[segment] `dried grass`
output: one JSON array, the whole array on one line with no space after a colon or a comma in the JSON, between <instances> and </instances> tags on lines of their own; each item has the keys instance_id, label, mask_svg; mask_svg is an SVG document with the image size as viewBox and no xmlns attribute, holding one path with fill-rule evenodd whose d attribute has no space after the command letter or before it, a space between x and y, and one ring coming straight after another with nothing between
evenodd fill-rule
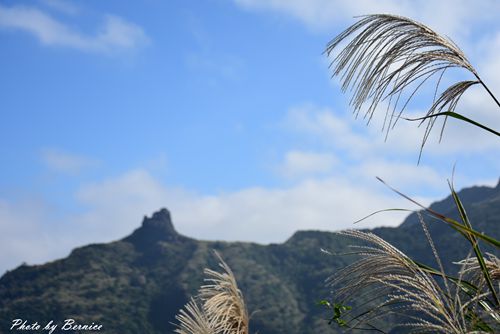
<instances>
[{"instance_id":1,"label":"dried grass","mask_svg":"<svg viewBox=\"0 0 500 334\"><path fill-rule=\"evenodd\" d=\"M468 277L469 281L477 286L481 290L487 288L483 273L478 261L476 257L470 257L456 263L462 266L461 272L460 270L461 275ZM496 284L495 288L500 292L500 259L495 255L490 253L486 253L485 260L486 267L492 280Z\"/></svg>"},{"instance_id":2,"label":"dried grass","mask_svg":"<svg viewBox=\"0 0 500 334\"><path fill-rule=\"evenodd\" d=\"M437 79L433 103L428 110L427 117L444 111L454 111L463 93L470 87L479 83L484 84L462 50L451 40L440 35L425 25L405 17L385 14L363 16L357 22L333 39L327 46L326 53L330 57L339 46L350 40L334 57L330 66L333 70L333 75L341 77L343 91L349 90L353 91L351 104L357 117L364 105L368 104L364 117L370 121L381 101L388 101L384 125L387 131L393 128L410 101L426 82L433 76ZM436 100L439 85L444 73L451 68L461 68L471 73L475 79L456 83L443 91ZM428 117L427 129L423 141L424 145L436 120L436 117Z\"/></svg>"},{"instance_id":3,"label":"dried grass","mask_svg":"<svg viewBox=\"0 0 500 334\"><path fill-rule=\"evenodd\" d=\"M176 317L179 322L178 327L174 332L180 334L248 334L249 330L249 319L243 296L237 285L235 277L229 266L225 263L217 252L215 253L219 261L219 267L223 270L219 272L209 269L204 270L206 276L205 281L210 283L202 286L196 299L192 299Z\"/></svg>"},{"instance_id":4,"label":"dried grass","mask_svg":"<svg viewBox=\"0 0 500 334\"><path fill-rule=\"evenodd\" d=\"M373 297L364 305L358 306L348 314L348 321L351 329L367 328L373 327L374 320L389 322L391 316L397 315L399 319L406 319L393 325L409 332L424 333L471 333L471 324L466 317L467 309L485 295L478 295L464 302L458 286L450 287L446 284L439 284L434 277L420 267L411 259L398 249L374 234L355 230L338 232L342 235L362 241L366 244L352 246L355 255L361 256L361 258L329 278L328 283L334 292L334 300L340 301L344 304L357 300L361 295ZM437 255L433 242L429 239L433 252Z\"/></svg>"}]
</instances>

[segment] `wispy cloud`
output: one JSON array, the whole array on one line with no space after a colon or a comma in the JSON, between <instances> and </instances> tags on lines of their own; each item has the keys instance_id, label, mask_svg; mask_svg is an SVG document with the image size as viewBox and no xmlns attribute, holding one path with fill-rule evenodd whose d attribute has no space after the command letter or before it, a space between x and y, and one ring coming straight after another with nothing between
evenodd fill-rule
<instances>
[{"instance_id":1,"label":"wispy cloud","mask_svg":"<svg viewBox=\"0 0 500 334\"><path fill-rule=\"evenodd\" d=\"M392 207L413 208L408 202L388 191L373 178L374 174L383 171L394 177L391 183L399 186L422 182L426 184L440 182L442 188L446 187L443 178L425 167L423 173L419 174L415 170L423 167L402 163L394 164L379 160L369 160L349 171L344 170L320 178L306 177L288 186L262 187L251 187L234 191L211 194L201 194L186 188L171 187L164 184L146 169L136 169L95 182L82 184L74 193L75 204L83 209L75 213L51 214L50 205L38 201L14 202L0 199L0 252L9 255L7 260L0 261L0 273L6 269L10 269L25 261L31 264L44 262L69 253L72 248L92 242L107 242L124 237L138 227L143 216L148 215L164 206L171 210L175 226L183 234L201 239L218 240L235 240L259 242L283 242L296 231L309 229L336 230L351 228L354 221L377 210ZM393 226L401 222L404 217L400 214L387 214L376 216L355 227ZM323 155L295 152L296 157L314 160L323 160ZM423 204L429 204L430 198L417 197ZM412 174L412 178L408 181L407 174ZM57 234L53 229L57 225Z\"/></svg>"},{"instance_id":2,"label":"wispy cloud","mask_svg":"<svg viewBox=\"0 0 500 334\"><path fill-rule=\"evenodd\" d=\"M497 75L500 65L498 54L500 47L499 26L496 13L500 12L500 1L482 0L472 2L447 0L436 2L422 0L410 1L386 0L382 1L318 0L233 0L242 8L253 11L277 13L298 20L308 27L322 32L331 31L331 37L354 22L353 16L377 13L388 13L407 16L422 22L444 35L448 35L460 45L474 62L492 91L498 95L500 91L500 82ZM383 155L400 156L417 155L424 131L414 123L401 122L389 136L386 144L380 130L379 119L374 119L369 128L361 129L362 121L354 121L349 113L337 113L329 108L297 107L289 113L289 120L297 130L317 138L321 138L335 148L348 151L350 156ZM443 141L438 145L438 137L432 137L423 154L435 157L445 155L491 153L500 148L500 142L493 136L483 132L472 126L451 120L445 130ZM464 95L458 106L457 111L497 130L500 128L500 117L498 117L498 107L481 87L474 87ZM408 106L408 111L417 117L425 115L425 110L414 110L421 107L430 106L433 97L416 94L415 99L417 104ZM332 94L341 91L337 85ZM484 29L485 25L493 29ZM381 110L380 114L385 114L385 110ZM480 31L482 38L477 38ZM334 78L333 82L337 82L338 78ZM350 98L345 96L346 102Z\"/></svg>"},{"instance_id":3,"label":"wispy cloud","mask_svg":"<svg viewBox=\"0 0 500 334\"><path fill-rule=\"evenodd\" d=\"M0 235L0 250L3 255L0 261L0 277L5 272L3 271L12 269L20 265L23 262L32 263L42 263L55 258L67 255L75 243L69 241L71 234L66 231L60 235L47 226L54 226L55 222L50 220L50 205L42 200L38 199L27 199L19 201L10 201L0 198L0 229L2 232Z\"/></svg>"},{"instance_id":4,"label":"wispy cloud","mask_svg":"<svg viewBox=\"0 0 500 334\"><path fill-rule=\"evenodd\" d=\"M50 169L54 171L68 174L77 175L85 169L95 167L99 165L99 161L91 158L50 148L41 150L41 154L42 162Z\"/></svg>"},{"instance_id":5,"label":"wispy cloud","mask_svg":"<svg viewBox=\"0 0 500 334\"><path fill-rule=\"evenodd\" d=\"M76 3L63 0L41 0L41 3L48 7L49 8L56 10L69 15L73 15L77 14L80 10Z\"/></svg>"},{"instance_id":6,"label":"wispy cloud","mask_svg":"<svg viewBox=\"0 0 500 334\"><path fill-rule=\"evenodd\" d=\"M339 113L330 108L311 105L304 105L290 109L284 123L290 130L311 138L315 138L328 147L346 152L351 156L365 159L371 156L414 157L416 163L425 128L418 128L418 123L401 120L391 132L386 140L383 132L381 132L383 117L373 119L372 124L365 126L366 122L355 119L349 112ZM424 156L445 156L450 157L459 154L469 154L491 152L500 148L500 144L494 136L463 122L451 121L447 125L442 143L438 143L439 134L431 135L431 140L424 149ZM465 95L464 100L464 108L475 105L471 110L476 110L486 100L482 99L468 101ZM409 111L410 117L424 114L423 112Z\"/></svg>"},{"instance_id":7,"label":"wispy cloud","mask_svg":"<svg viewBox=\"0 0 500 334\"><path fill-rule=\"evenodd\" d=\"M103 24L94 35L88 35L76 30L71 26L64 23L53 16L35 7L29 6L15 6L9 7L0 5L0 28L24 31L36 37L43 45L68 47L88 52L109 53L135 49L147 43L149 39L142 28L138 25L127 21L125 19L112 15L105 16Z\"/></svg>"},{"instance_id":8,"label":"wispy cloud","mask_svg":"<svg viewBox=\"0 0 500 334\"><path fill-rule=\"evenodd\" d=\"M107 231L103 235L118 237L127 233L137 226L139 217L162 207L168 207L171 211L177 227L182 233L195 237L205 239L239 240L265 242L282 242L292 235L298 229L315 229L336 230L352 227L352 222L377 209L405 204L402 200L389 194L384 195L375 187L363 186L342 178L333 177L319 180L307 179L292 186L270 188L256 187L209 195L200 194L181 188L172 188L164 185L145 170L132 170L115 178L83 186L78 192L77 199L89 208L88 212L74 220L82 226L93 226L101 231ZM392 225L399 223L402 217L390 220L387 216L371 222L371 224ZM372 184L377 185L375 179Z\"/></svg>"},{"instance_id":9,"label":"wispy cloud","mask_svg":"<svg viewBox=\"0 0 500 334\"><path fill-rule=\"evenodd\" d=\"M294 178L328 173L332 171L332 169L337 162L336 158L333 154L329 153L310 152L308 151L293 150L286 153L284 161L280 167L279 165L278 171L280 174L288 178Z\"/></svg>"},{"instance_id":10,"label":"wispy cloud","mask_svg":"<svg viewBox=\"0 0 500 334\"><path fill-rule=\"evenodd\" d=\"M496 14L500 9L500 4L492 0L481 0L472 2L463 0L459 1L448 0L433 2L424 0L414 1L403 1L393 0L373 1L365 0L361 1L339 0L233 0L242 7L251 10L271 11L285 14L299 20L314 29L326 29L336 25L340 22L344 22L354 16L378 13L388 13L409 16L421 20L434 27L442 33L455 35L466 35L471 27L471 23L475 21L496 20Z\"/></svg>"},{"instance_id":11,"label":"wispy cloud","mask_svg":"<svg viewBox=\"0 0 500 334\"><path fill-rule=\"evenodd\" d=\"M76 204L84 209L75 213L53 214L56 210L48 204L28 202L18 203L0 199L0 252L9 255L7 260L0 261L0 274L6 269L11 269L24 261L31 264L44 262L68 254L71 249L88 243L109 242L126 236L139 226L143 215L149 215L163 206L171 210L175 226L183 234L205 240L234 240L260 242L283 242L297 230L312 229L335 230L353 227L352 222L380 208L406 206L401 199L381 191L382 187L363 186L344 178L306 179L291 186L270 188L256 187L215 194L201 194L182 188L174 188L165 185L145 169L136 169L98 182L82 184L75 194ZM394 225L400 222L403 216L378 216L369 222L370 226L379 225ZM20 240L25 240L17 244L12 243Z\"/></svg>"},{"instance_id":12,"label":"wispy cloud","mask_svg":"<svg viewBox=\"0 0 500 334\"><path fill-rule=\"evenodd\" d=\"M335 166L320 176L325 177L341 178L354 183L368 183L376 176L381 177L402 190L406 189L411 191L446 195L443 183L451 177L454 164L458 163L455 179L466 184L482 183L486 177L496 179L496 171L500 165L500 160L496 153L500 148L500 144L494 136L462 122L449 122L441 143L438 142L438 133L424 149L423 158L418 166L417 162L424 129L418 128L418 124L402 120L390 134L386 142L384 134L376 124L366 127L365 122L356 119L349 113L338 113L329 108L322 108L311 105L305 105L299 107L291 108L284 122L286 128L290 131L292 142L297 142L301 148L307 143L308 150L329 154L338 158ZM285 152L282 160L277 165L281 168L290 164L289 152ZM486 165L478 174L476 165L471 162L482 161ZM295 174L297 180L303 179L304 175L309 177L315 174ZM472 101L466 105L474 105ZM480 102L474 104L477 108ZM322 163L317 163L319 169Z\"/></svg>"}]
</instances>

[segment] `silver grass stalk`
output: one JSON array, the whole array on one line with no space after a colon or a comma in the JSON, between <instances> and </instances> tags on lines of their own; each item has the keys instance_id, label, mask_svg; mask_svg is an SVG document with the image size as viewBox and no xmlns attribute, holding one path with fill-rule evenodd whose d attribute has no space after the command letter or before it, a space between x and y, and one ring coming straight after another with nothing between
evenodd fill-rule
<instances>
[{"instance_id":1,"label":"silver grass stalk","mask_svg":"<svg viewBox=\"0 0 500 334\"><path fill-rule=\"evenodd\" d=\"M440 35L425 25L405 17L385 14L365 15L327 44L326 53L330 57L338 47L349 41L335 56L330 65L333 70L333 75L341 77L343 91L350 90L354 92L351 101L355 114L359 115L363 105L368 104L364 117L369 121L382 101L388 101L384 125L388 131L393 128L410 101L426 82L433 76L437 79L434 100L427 113L427 127L422 145L423 146L436 120L432 115L447 111L454 111L463 93L473 85L482 84L498 105L499 103L480 78L477 72L468 60L462 50L451 40ZM458 82L447 88L437 97L438 88L444 73L451 68L461 68L471 73L474 79Z\"/></svg>"},{"instance_id":2,"label":"silver grass stalk","mask_svg":"<svg viewBox=\"0 0 500 334\"><path fill-rule=\"evenodd\" d=\"M474 284L480 288L486 288L486 284L483 273L476 257L469 257L465 259L456 263L462 266L460 271L461 275L470 277L470 282ZM485 261L486 267L489 273L491 278L496 285L496 289L500 292L500 259L495 255L490 253L486 253Z\"/></svg>"},{"instance_id":3,"label":"silver grass stalk","mask_svg":"<svg viewBox=\"0 0 500 334\"><path fill-rule=\"evenodd\" d=\"M235 277L229 266L224 262L218 253L215 253L220 262L218 266L222 268L222 272L218 272L210 269L205 269L206 279L209 284L205 285L200 288L199 295L200 299L204 301L204 309L207 314L221 324L222 331L219 333L230 334L248 334L249 319L247 310L244 301L243 296L237 285Z\"/></svg>"},{"instance_id":4,"label":"silver grass stalk","mask_svg":"<svg viewBox=\"0 0 500 334\"><path fill-rule=\"evenodd\" d=\"M483 314L485 318L490 318L496 320L497 328L500 321L500 309L484 304L482 308L478 308L478 302L482 299L487 299L492 297L492 293L487 284L483 271L480 266L477 257L471 257L470 255L465 259L455 263L461 266L460 272L460 277L464 277L471 283L477 287L477 294L463 307L471 307L474 311L474 312ZM495 255L487 252L484 259L490 278L492 279L493 287L498 295L500 292L500 259Z\"/></svg>"},{"instance_id":5,"label":"silver grass stalk","mask_svg":"<svg viewBox=\"0 0 500 334\"><path fill-rule=\"evenodd\" d=\"M182 334L214 334L218 333L217 323L213 319L209 319L196 299L192 298L185 306L183 310L182 308L175 317L179 323L178 328L174 330L175 333Z\"/></svg>"},{"instance_id":6,"label":"silver grass stalk","mask_svg":"<svg viewBox=\"0 0 500 334\"><path fill-rule=\"evenodd\" d=\"M355 230L338 232L342 235L364 241L367 245L352 246L354 254L361 255L360 259L329 278L329 285L333 288L335 300L340 300L344 303L351 301L367 291L372 292L373 298L372 302L365 306L369 308L360 310L357 315L351 312L349 321L351 328L369 327L374 320L385 320L388 316L396 314L406 316L408 322L396 324L396 326L406 328L411 332L424 333L470 333L470 328L464 316L464 307L461 302L454 300L448 286L445 290L438 284L432 276L421 269L407 256L389 243L374 234ZM460 297L456 293L455 298Z\"/></svg>"},{"instance_id":7,"label":"silver grass stalk","mask_svg":"<svg viewBox=\"0 0 500 334\"><path fill-rule=\"evenodd\" d=\"M217 252L214 252L219 261L219 266L223 271L219 272L209 269L203 270L206 276L205 280L208 284L201 286L198 292L196 299L192 298L188 304L179 313L176 318L179 322L178 327L174 332L180 334L249 334L249 319L243 296L237 285L235 277L229 266L225 263Z\"/></svg>"}]
</instances>

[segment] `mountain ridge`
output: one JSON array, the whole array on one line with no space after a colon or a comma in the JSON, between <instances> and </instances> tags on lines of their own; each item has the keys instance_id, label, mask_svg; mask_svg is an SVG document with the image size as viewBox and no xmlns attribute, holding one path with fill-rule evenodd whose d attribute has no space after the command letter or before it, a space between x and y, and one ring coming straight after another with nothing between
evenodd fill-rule
<instances>
[{"instance_id":1,"label":"mountain ridge","mask_svg":"<svg viewBox=\"0 0 500 334\"><path fill-rule=\"evenodd\" d=\"M22 265L0 277L0 333L6 333L12 319L22 317L41 322L47 320L62 321L68 317L84 323L94 322L103 324L103 333L171 333L176 313L203 282L202 272L204 267L216 268L217 262L210 250L217 250L233 270L251 312L260 310L252 316L252 332L309 334L328 330L329 326L316 302L328 296L329 292L324 283L325 279L336 270L348 264L352 259L327 255L319 249L327 249L333 252L342 252L351 242L332 232L318 231L297 231L285 243L265 245L245 242L202 241L183 236L176 231L168 209L161 209L150 217L144 217L141 226L122 239L109 243L88 245L74 249L68 257L37 266ZM493 187L475 187L462 190L459 195L468 199L465 205L476 229L489 232L493 237L500 238L500 185ZM423 262L432 264L433 258L419 224L412 223L410 214L399 227L379 227L371 230L408 254ZM467 244L445 224L429 220L428 225L437 247L449 270L456 270L451 263L467 255ZM453 213L453 207L448 198L438 202L445 214Z\"/></svg>"}]
</instances>

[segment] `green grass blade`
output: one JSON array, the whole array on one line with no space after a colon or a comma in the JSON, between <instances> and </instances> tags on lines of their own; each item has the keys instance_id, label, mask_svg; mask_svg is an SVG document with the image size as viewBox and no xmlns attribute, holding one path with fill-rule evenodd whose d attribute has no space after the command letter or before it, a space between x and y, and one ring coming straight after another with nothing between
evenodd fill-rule
<instances>
[{"instance_id":1,"label":"green grass blade","mask_svg":"<svg viewBox=\"0 0 500 334\"><path fill-rule=\"evenodd\" d=\"M458 222L451 218L445 216L431 209L424 206L415 200L392 187L380 178L376 177L377 179L390 189L399 195L413 203L418 206L426 212L432 216L448 224L455 229L461 233L469 233L491 245L500 248L500 241L483 233L474 230Z\"/></svg>"},{"instance_id":2,"label":"green grass blade","mask_svg":"<svg viewBox=\"0 0 500 334\"><path fill-rule=\"evenodd\" d=\"M498 248L500 248L500 241L496 240L496 239L485 234L472 229L467 227L456 221L450 218L440 215L443 217L440 217L436 216L436 217L445 222L449 224L457 230L462 233L469 233L482 240L489 244L494 246Z\"/></svg>"},{"instance_id":3,"label":"green grass blade","mask_svg":"<svg viewBox=\"0 0 500 334\"><path fill-rule=\"evenodd\" d=\"M445 111L447 112L434 113L436 114L429 115L419 118L403 118L410 121L424 121L424 120L436 117L442 116L451 117L471 124L480 128L496 135L496 136L500 136L500 133L482 124L453 111Z\"/></svg>"},{"instance_id":4,"label":"green grass blade","mask_svg":"<svg viewBox=\"0 0 500 334\"><path fill-rule=\"evenodd\" d=\"M389 209L384 209L373 212L366 216L354 222L353 224L356 224L361 222L375 215L380 213L396 211L401 212L413 212L413 210L398 208L391 208Z\"/></svg>"},{"instance_id":5,"label":"green grass blade","mask_svg":"<svg viewBox=\"0 0 500 334\"><path fill-rule=\"evenodd\" d=\"M485 280L491 293L496 305L500 307L500 302L496 293L491 276L487 267L484 257L482 253L478 242L476 238L473 234L467 233L465 236L466 238L471 244ZM463 223L468 229L472 230L472 226L468 217L465 209L459 197L454 188L452 183L449 182L450 189L454 200L460 215L461 219Z\"/></svg>"}]
</instances>

